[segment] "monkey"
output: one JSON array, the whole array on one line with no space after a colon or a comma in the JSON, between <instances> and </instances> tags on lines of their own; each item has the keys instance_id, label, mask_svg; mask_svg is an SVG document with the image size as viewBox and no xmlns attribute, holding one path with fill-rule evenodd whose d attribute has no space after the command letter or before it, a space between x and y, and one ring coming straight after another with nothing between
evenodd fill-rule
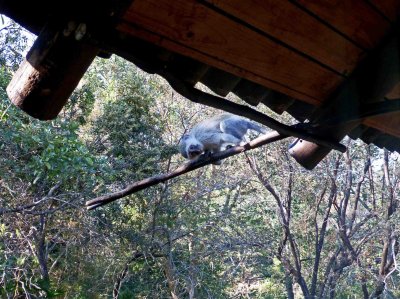
<instances>
[{"instance_id":1,"label":"monkey","mask_svg":"<svg viewBox=\"0 0 400 299\"><path fill-rule=\"evenodd\" d=\"M179 143L179 150L183 157L190 160L198 159L201 155L208 155L219 152L231 147L243 144L246 141L245 136L248 131L251 130L264 134L267 130L259 125L245 118L230 114L221 114L201 122L193 127L189 133L183 135ZM214 163L218 165L222 163L220 160Z\"/></svg>"}]
</instances>

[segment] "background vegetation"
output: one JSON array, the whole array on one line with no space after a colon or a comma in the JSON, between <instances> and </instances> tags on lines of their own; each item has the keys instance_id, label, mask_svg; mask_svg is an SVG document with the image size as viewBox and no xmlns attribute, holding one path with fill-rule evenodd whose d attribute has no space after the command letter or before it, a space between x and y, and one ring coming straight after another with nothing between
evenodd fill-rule
<instances>
[{"instance_id":1,"label":"background vegetation","mask_svg":"<svg viewBox=\"0 0 400 299\"><path fill-rule=\"evenodd\" d=\"M287 141L263 147L248 154L229 158L220 166L209 166L88 213L83 205L86 200L120 188L133 181L173 169L183 161L176 153L176 146L182 133L194 123L219 112L192 104L175 93L160 78L147 75L130 63L114 56L107 60L97 59L88 72L58 118L49 122L41 122L29 117L10 104L5 89L27 46L26 34L13 23L6 23L0 30L0 298L399 298L398 241L400 219L398 211L399 179L399 156L356 141L346 140L349 151L345 154L332 153L313 171L305 171L287 155ZM288 123L293 122L288 115L275 116Z\"/></svg>"}]
</instances>

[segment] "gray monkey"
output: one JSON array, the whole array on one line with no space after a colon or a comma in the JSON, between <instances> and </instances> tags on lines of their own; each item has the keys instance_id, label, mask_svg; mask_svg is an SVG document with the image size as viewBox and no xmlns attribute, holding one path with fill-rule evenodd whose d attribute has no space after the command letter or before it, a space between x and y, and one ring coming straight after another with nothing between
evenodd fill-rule
<instances>
[{"instance_id":1,"label":"gray monkey","mask_svg":"<svg viewBox=\"0 0 400 299\"><path fill-rule=\"evenodd\" d=\"M249 129L261 133L265 133L266 129L244 118L230 114L222 114L205 120L194 126L188 134L184 134L181 139L179 145L179 150L183 157L193 160L204 154L212 154L226 149L230 147L239 145L243 142L245 142L245 136ZM214 164L221 164L221 162L219 161Z\"/></svg>"}]
</instances>

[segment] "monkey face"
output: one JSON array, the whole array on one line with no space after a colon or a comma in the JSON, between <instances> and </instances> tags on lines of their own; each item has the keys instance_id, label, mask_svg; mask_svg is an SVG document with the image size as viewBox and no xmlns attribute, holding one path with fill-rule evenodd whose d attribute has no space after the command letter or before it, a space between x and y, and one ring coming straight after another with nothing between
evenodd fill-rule
<instances>
[{"instance_id":1,"label":"monkey face","mask_svg":"<svg viewBox=\"0 0 400 299\"><path fill-rule=\"evenodd\" d=\"M185 134L182 138L179 145L180 151L182 155L186 158L191 160L196 158L201 155L204 151L204 148L202 143L198 141L195 137L189 134Z\"/></svg>"},{"instance_id":2,"label":"monkey face","mask_svg":"<svg viewBox=\"0 0 400 299\"><path fill-rule=\"evenodd\" d=\"M189 159L194 159L201 155L204 151L203 146L199 143L195 144L189 144L187 148L187 154Z\"/></svg>"}]
</instances>

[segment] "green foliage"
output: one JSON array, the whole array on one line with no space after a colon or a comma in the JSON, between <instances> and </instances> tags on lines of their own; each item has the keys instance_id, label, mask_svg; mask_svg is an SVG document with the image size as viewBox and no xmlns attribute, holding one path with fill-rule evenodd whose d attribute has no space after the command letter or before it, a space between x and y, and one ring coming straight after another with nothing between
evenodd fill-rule
<instances>
[{"instance_id":1,"label":"green foliage","mask_svg":"<svg viewBox=\"0 0 400 299\"><path fill-rule=\"evenodd\" d=\"M0 60L0 65L5 66L14 71L23 60L23 53L26 49L28 42L28 38L30 34L22 29L17 23L8 19L1 18L0 23Z\"/></svg>"},{"instance_id":2,"label":"green foliage","mask_svg":"<svg viewBox=\"0 0 400 299\"><path fill-rule=\"evenodd\" d=\"M95 111L96 117L92 122L89 130L89 134L93 145L92 149L98 153L107 156L112 167L117 171L114 180L127 179L136 179L148 176L159 170L158 161L167 159L175 149L165 144L162 137L164 128L158 114L154 109L155 101L163 96L161 85L155 81L144 77L139 74L136 68L128 64L119 58L113 56L111 64L103 61L98 61L88 74L88 80L96 89L96 95L102 99ZM93 78L101 74L105 74L100 78L104 78L107 73L107 82L101 81L95 84Z\"/></svg>"},{"instance_id":3,"label":"green foliage","mask_svg":"<svg viewBox=\"0 0 400 299\"><path fill-rule=\"evenodd\" d=\"M77 88L68 101L64 108L63 113L64 118L68 121L73 121L77 123L81 126L86 123L91 112L93 110L96 99L93 91L91 87L87 85L82 86Z\"/></svg>"},{"instance_id":4,"label":"green foliage","mask_svg":"<svg viewBox=\"0 0 400 299\"><path fill-rule=\"evenodd\" d=\"M77 126L73 123L58 123L56 122L44 124L34 120L25 121L12 116L14 121L9 120L2 125L1 132L1 136L2 150L9 156L1 162L2 171L13 174L13 177L17 177L30 182L34 185L41 185L44 183L51 186L60 181L69 188L77 187L83 180L86 184L93 185L96 179L95 175L99 170L98 165L102 164L101 157L98 158L89 153L84 144L78 139L77 132ZM14 162L16 157L19 163Z\"/></svg>"}]
</instances>

